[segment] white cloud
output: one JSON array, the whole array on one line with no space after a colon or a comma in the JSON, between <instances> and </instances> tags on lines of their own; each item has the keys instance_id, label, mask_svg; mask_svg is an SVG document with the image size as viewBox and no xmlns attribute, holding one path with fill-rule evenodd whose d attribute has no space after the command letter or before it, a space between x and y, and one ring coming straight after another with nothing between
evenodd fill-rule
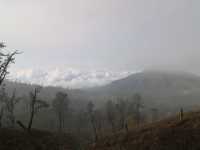
<instances>
[{"instance_id":1,"label":"white cloud","mask_svg":"<svg viewBox=\"0 0 200 150\"><path fill-rule=\"evenodd\" d=\"M81 88L99 86L104 85L118 79L123 78L131 74L133 72L125 71L120 72L115 71L101 70L82 70L71 68L62 69L60 68L56 68L54 69L49 69L45 70L39 69L16 69L11 71L9 77L9 79L25 83L31 83L38 84L46 86L60 86L70 88Z\"/></svg>"}]
</instances>

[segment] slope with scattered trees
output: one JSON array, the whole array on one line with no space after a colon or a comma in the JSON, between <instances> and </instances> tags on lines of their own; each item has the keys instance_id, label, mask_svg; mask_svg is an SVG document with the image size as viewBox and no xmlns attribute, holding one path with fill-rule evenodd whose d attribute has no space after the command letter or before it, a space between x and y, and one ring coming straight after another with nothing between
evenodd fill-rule
<instances>
[{"instance_id":1,"label":"slope with scattered trees","mask_svg":"<svg viewBox=\"0 0 200 150\"><path fill-rule=\"evenodd\" d=\"M200 145L199 141L200 137L200 112L192 112L184 114L182 121L178 116L177 116L160 121L151 124L147 124L140 127L131 129L129 132L119 132L114 135L111 135L99 140L98 142L90 146L89 150L130 150L134 149L139 150L198 150L200 149Z\"/></svg>"}]
</instances>

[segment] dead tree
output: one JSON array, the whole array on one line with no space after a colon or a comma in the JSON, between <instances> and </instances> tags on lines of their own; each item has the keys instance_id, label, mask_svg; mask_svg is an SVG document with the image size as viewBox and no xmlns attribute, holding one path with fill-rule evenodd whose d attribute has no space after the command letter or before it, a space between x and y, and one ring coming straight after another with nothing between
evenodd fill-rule
<instances>
[{"instance_id":1,"label":"dead tree","mask_svg":"<svg viewBox=\"0 0 200 150\"><path fill-rule=\"evenodd\" d=\"M4 43L0 43L0 84L1 86L6 76L9 72L8 73L8 68L10 64L14 63L15 59L15 56L20 53L18 51L10 52L11 53L7 52L7 54L4 50L5 46L6 47Z\"/></svg>"},{"instance_id":2,"label":"dead tree","mask_svg":"<svg viewBox=\"0 0 200 150\"><path fill-rule=\"evenodd\" d=\"M20 100L20 98L18 97L16 97L16 91L15 89L10 97L6 92L5 88L5 84L3 84L0 91L0 95L1 99L0 98L1 106L1 112L0 119L2 119L4 115L9 121L10 123L11 128L12 127L14 127L15 123L15 119L14 110L16 105Z\"/></svg>"},{"instance_id":3,"label":"dead tree","mask_svg":"<svg viewBox=\"0 0 200 150\"><path fill-rule=\"evenodd\" d=\"M135 118L137 125L138 126L139 126L141 122L141 110L144 106L142 102L142 98L140 94L136 93L134 96L134 103L135 109L134 107L135 111L135 115L134 113L135 117Z\"/></svg>"},{"instance_id":4,"label":"dead tree","mask_svg":"<svg viewBox=\"0 0 200 150\"><path fill-rule=\"evenodd\" d=\"M56 96L53 101L52 105L58 119L58 128L59 132L62 132L65 126L65 117L67 110L68 112L69 103L69 99L67 94L62 92L58 92L56 95Z\"/></svg>"},{"instance_id":5,"label":"dead tree","mask_svg":"<svg viewBox=\"0 0 200 150\"><path fill-rule=\"evenodd\" d=\"M95 119L94 108L94 104L90 101L87 106L87 110L91 124L93 129L95 142L98 140L98 136L96 124Z\"/></svg>"},{"instance_id":6,"label":"dead tree","mask_svg":"<svg viewBox=\"0 0 200 150\"><path fill-rule=\"evenodd\" d=\"M120 98L118 98L117 101L116 108L119 114L119 130L127 128L126 127L126 123L127 109L127 103L124 99Z\"/></svg>"},{"instance_id":7,"label":"dead tree","mask_svg":"<svg viewBox=\"0 0 200 150\"><path fill-rule=\"evenodd\" d=\"M82 110L81 109L78 113L77 111L76 120L77 118L76 122L77 120L76 124L77 130L77 134L81 134L82 129L85 125L86 124L86 120L87 112L86 112Z\"/></svg>"},{"instance_id":8,"label":"dead tree","mask_svg":"<svg viewBox=\"0 0 200 150\"><path fill-rule=\"evenodd\" d=\"M30 133L32 126L34 117L39 111L40 110L43 108L47 108L49 106L48 103L42 100L38 99L38 94L40 93L41 89L41 87L36 87L34 90L34 92L30 92L30 105L29 103L30 107L30 116L28 125L27 129Z\"/></svg>"},{"instance_id":9,"label":"dead tree","mask_svg":"<svg viewBox=\"0 0 200 150\"><path fill-rule=\"evenodd\" d=\"M7 101L8 96L5 90L5 84L2 84L0 90L0 105L1 103L0 110L0 127L2 127L2 122L5 112L5 101Z\"/></svg>"},{"instance_id":10,"label":"dead tree","mask_svg":"<svg viewBox=\"0 0 200 150\"><path fill-rule=\"evenodd\" d=\"M115 107L115 106L112 100L108 100L106 104L106 110L107 118L108 122L111 126L113 134L115 134L115 129L116 131L115 126L116 116Z\"/></svg>"},{"instance_id":11,"label":"dead tree","mask_svg":"<svg viewBox=\"0 0 200 150\"><path fill-rule=\"evenodd\" d=\"M103 125L104 117L101 111L102 110L95 110L94 112L94 116L96 128L98 136L98 139L102 134L103 136L103 131L102 133L103 129Z\"/></svg>"},{"instance_id":12,"label":"dead tree","mask_svg":"<svg viewBox=\"0 0 200 150\"><path fill-rule=\"evenodd\" d=\"M10 64L14 63L15 59L15 55L20 53L18 51L10 52L6 52L5 47L6 47L4 43L0 43L0 86L1 86L3 82L6 77L7 74L9 73L8 70ZM4 104L1 105L0 116L0 127L2 124L2 120L4 112L4 106L3 106ZM2 95L2 92L1 94L0 101L2 102L5 97L2 97L6 95ZM5 85L2 87L5 88L5 86ZM5 93L5 89L4 88L4 91Z\"/></svg>"},{"instance_id":13,"label":"dead tree","mask_svg":"<svg viewBox=\"0 0 200 150\"><path fill-rule=\"evenodd\" d=\"M2 107L0 111L0 129L2 126L2 119L4 115L4 107Z\"/></svg>"},{"instance_id":14,"label":"dead tree","mask_svg":"<svg viewBox=\"0 0 200 150\"><path fill-rule=\"evenodd\" d=\"M13 127L15 126L15 116L14 112L16 104L21 100L21 98L16 96L16 90L14 90L11 96L7 96L7 99L4 101L5 105L5 109L7 113L7 117L9 120L12 128Z\"/></svg>"}]
</instances>

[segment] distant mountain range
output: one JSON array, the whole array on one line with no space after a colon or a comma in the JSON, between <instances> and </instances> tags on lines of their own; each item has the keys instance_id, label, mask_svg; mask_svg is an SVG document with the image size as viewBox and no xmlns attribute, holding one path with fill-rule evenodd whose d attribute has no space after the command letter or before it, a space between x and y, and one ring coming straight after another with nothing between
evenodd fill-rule
<instances>
[{"instance_id":1,"label":"distant mountain range","mask_svg":"<svg viewBox=\"0 0 200 150\"><path fill-rule=\"evenodd\" d=\"M107 99L111 96L123 96L131 98L135 93L139 93L142 95L144 103L148 105L157 105L177 107L191 106L196 105L200 105L200 77L196 75L190 73L174 71L144 71L142 72L133 74L125 78L119 80L113 81L113 82L103 86L84 89L78 90L68 89L53 87L47 87L43 89L43 94L45 98L52 97L49 99L52 99L56 92L60 90L65 91L72 97L75 99L90 100L99 101L97 102L102 102ZM31 90L31 85L9 82L8 87L10 89L14 87L22 94L27 93Z\"/></svg>"},{"instance_id":2,"label":"distant mountain range","mask_svg":"<svg viewBox=\"0 0 200 150\"><path fill-rule=\"evenodd\" d=\"M168 105L179 106L199 104L200 106L200 76L195 75L190 73L175 71L144 71L142 72L133 74L125 78L118 80L115 81L107 85L90 89L91 93L96 95L113 96L111 95L120 96L127 96L131 97L135 93L140 93L143 97L145 101L146 102L161 104L165 105L166 104Z\"/></svg>"}]
</instances>

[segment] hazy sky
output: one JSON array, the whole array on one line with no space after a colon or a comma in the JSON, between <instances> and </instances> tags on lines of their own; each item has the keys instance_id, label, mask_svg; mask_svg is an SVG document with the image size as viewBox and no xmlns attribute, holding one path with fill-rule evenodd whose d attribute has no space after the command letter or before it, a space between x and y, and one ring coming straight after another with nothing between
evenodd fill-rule
<instances>
[{"instance_id":1,"label":"hazy sky","mask_svg":"<svg viewBox=\"0 0 200 150\"><path fill-rule=\"evenodd\" d=\"M141 70L147 68L176 68L191 71L197 70L200 73L200 1L198 0L0 0L0 39L6 43L10 49L18 49L25 52L17 58L17 62L15 66L18 68L38 68L61 67L100 69L123 70Z\"/></svg>"}]
</instances>

